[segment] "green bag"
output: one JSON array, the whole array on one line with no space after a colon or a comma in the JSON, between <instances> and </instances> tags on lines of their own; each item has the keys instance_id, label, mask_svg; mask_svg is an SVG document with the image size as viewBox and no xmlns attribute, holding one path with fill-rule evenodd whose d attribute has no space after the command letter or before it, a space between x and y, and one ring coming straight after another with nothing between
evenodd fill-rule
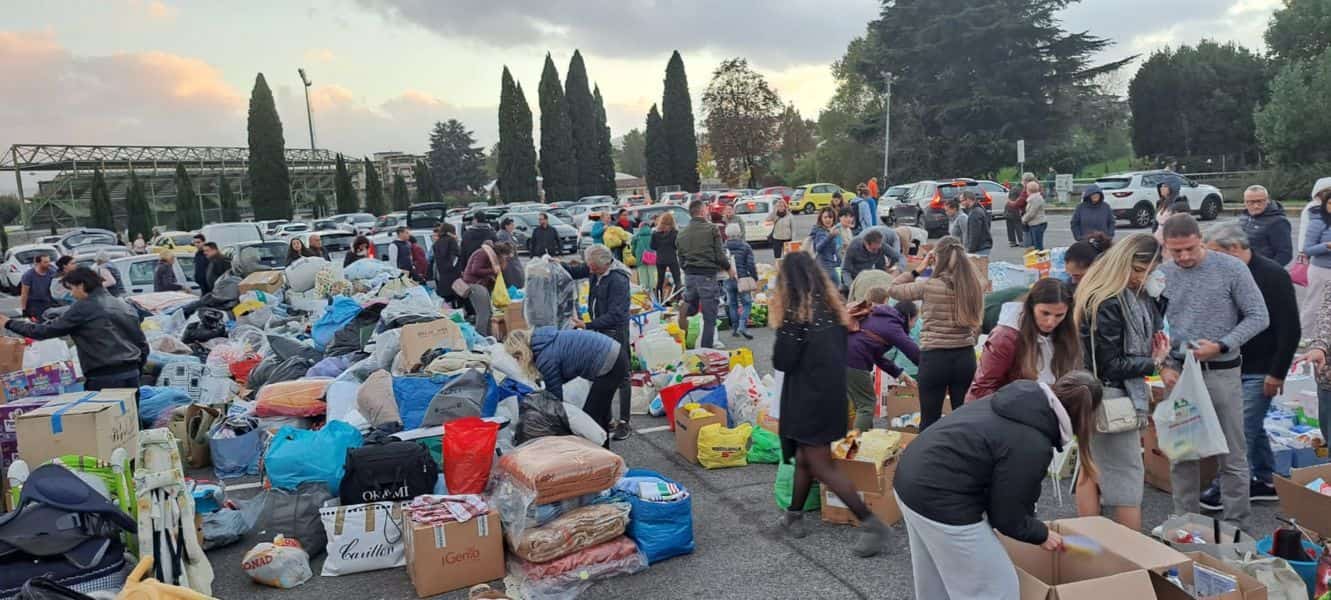
<instances>
[{"instance_id":1,"label":"green bag","mask_svg":"<svg viewBox=\"0 0 1331 600\"><path fill-rule=\"evenodd\" d=\"M688 327L685 334L686 348L691 349L696 349L701 334L702 324L702 317L700 313L690 317L687 322Z\"/></svg>"},{"instance_id":2,"label":"green bag","mask_svg":"<svg viewBox=\"0 0 1331 600\"><path fill-rule=\"evenodd\" d=\"M751 445L747 453L747 463L752 464L777 464L781 462L781 443L777 435L761 427L757 427L752 431L751 440Z\"/></svg>"},{"instance_id":3,"label":"green bag","mask_svg":"<svg viewBox=\"0 0 1331 600\"><path fill-rule=\"evenodd\" d=\"M788 510L792 500L795 469L794 464L781 462L778 466L774 487L774 496L779 509ZM816 511L821 509L821 492L820 485L815 481L811 486L809 494L804 504L804 511Z\"/></svg>"}]
</instances>

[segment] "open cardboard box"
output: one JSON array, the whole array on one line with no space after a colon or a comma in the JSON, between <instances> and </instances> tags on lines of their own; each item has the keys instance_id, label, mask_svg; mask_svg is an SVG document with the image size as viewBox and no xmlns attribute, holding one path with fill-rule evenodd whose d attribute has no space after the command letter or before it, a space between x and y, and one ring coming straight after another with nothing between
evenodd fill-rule
<instances>
[{"instance_id":1,"label":"open cardboard box","mask_svg":"<svg viewBox=\"0 0 1331 600\"><path fill-rule=\"evenodd\" d=\"M1094 516L1065 519L1057 521L1061 533L1086 536L1097 541L1107 550L1125 558L1130 562L1140 568L1162 574L1173 568L1183 571L1191 562L1191 558L1161 542L1104 517Z\"/></svg>"},{"instance_id":2,"label":"open cardboard box","mask_svg":"<svg viewBox=\"0 0 1331 600\"><path fill-rule=\"evenodd\" d=\"M1020 600L1136 600L1157 598L1148 572L1108 548L1098 556L1069 552L1050 552L1038 546L1016 541L999 533L998 537L1016 567L1020 588ZM1064 534L1061 520L1048 523L1051 530Z\"/></svg>"},{"instance_id":3,"label":"open cardboard box","mask_svg":"<svg viewBox=\"0 0 1331 600\"><path fill-rule=\"evenodd\" d=\"M920 401L917 383L901 384L888 386L884 393L882 416L889 421L895 418L906 414L920 412ZM891 427L888 429L909 433L918 433L918 428L912 427ZM942 415L950 414L952 410L950 400L945 398L942 409Z\"/></svg>"},{"instance_id":4,"label":"open cardboard box","mask_svg":"<svg viewBox=\"0 0 1331 600\"><path fill-rule=\"evenodd\" d=\"M1152 420L1148 420L1148 427L1142 431L1143 460L1145 471L1145 479L1146 483L1166 493L1172 493L1172 486L1170 472L1171 463L1161 450L1158 443L1157 431ZM1204 489L1215 478L1219 467L1217 457L1209 457L1201 461L1200 470L1199 485Z\"/></svg>"},{"instance_id":5,"label":"open cardboard box","mask_svg":"<svg viewBox=\"0 0 1331 600\"><path fill-rule=\"evenodd\" d=\"M1185 554L1195 562L1193 566L1180 572L1180 578L1188 585L1195 586L1198 575L1196 571L1197 566L1224 574L1236 579L1238 589L1232 592L1205 597L1209 600L1268 600L1268 590L1261 582L1221 560L1201 552L1189 552ZM1166 582L1156 579L1157 586L1161 584L1170 585Z\"/></svg>"},{"instance_id":6,"label":"open cardboard box","mask_svg":"<svg viewBox=\"0 0 1331 600\"><path fill-rule=\"evenodd\" d=\"M700 464L697 457L698 451L698 440L699 430L706 425L719 424L723 427L727 424L727 415L726 410L718 406L710 404L702 404L702 407L711 413L710 417L695 419L691 418L681 405L675 412L675 436L677 452L682 456L694 464Z\"/></svg>"},{"instance_id":7,"label":"open cardboard box","mask_svg":"<svg viewBox=\"0 0 1331 600\"><path fill-rule=\"evenodd\" d=\"M856 460L834 459L835 467L850 480L859 495L871 512L888 526L901 520L902 516L899 507L896 502L892 484L901 452L881 465ZM858 525L858 521L844 503L834 494L824 486L821 516L823 522ZM915 434L902 432L901 446L903 450L916 438Z\"/></svg>"},{"instance_id":8,"label":"open cardboard box","mask_svg":"<svg viewBox=\"0 0 1331 600\"><path fill-rule=\"evenodd\" d=\"M1285 516L1295 519L1301 526L1324 536L1331 536L1331 496L1326 496L1303 486L1319 477L1331 483L1331 463L1312 467L1292 469L1290 477L1286 478L1277 474L1274 478L1274 483L1279 499L1280 510Z\"/></svg>"}]
</instances>

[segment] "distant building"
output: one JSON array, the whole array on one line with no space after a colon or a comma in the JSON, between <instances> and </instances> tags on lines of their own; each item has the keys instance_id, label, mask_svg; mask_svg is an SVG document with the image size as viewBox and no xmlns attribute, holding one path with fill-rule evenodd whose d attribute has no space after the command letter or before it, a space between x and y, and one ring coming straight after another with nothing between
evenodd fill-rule
<instances>
[{"instance_id":1,"label":"distant building","mask_svg":"<svg viewBox=\"0 0 1331 600\"><path fill-rule=\"evenodd\" d=\"M396 175L402 175L409 190L415 190L414 169L416 162L428 160L426 156L406 153L399 151L382 151L371 154L371 161L380 176L380 180L386 192L391 192L394 181ZM352 170L357 190L363 194L365 189L363 169L356 168Z\"/></svg>"},{"instance_id":2,"label":"distant building","mask_svg":"<svg viewBox=\"0 0 1331 600\"><path fill-rule=\"evenodd\" d=\"M638 195L647 195L647 187L645 178L632 175L620 172L616 172L615 176L616 190L617 197L621 198Z\"/></svg>"}]
</instances>

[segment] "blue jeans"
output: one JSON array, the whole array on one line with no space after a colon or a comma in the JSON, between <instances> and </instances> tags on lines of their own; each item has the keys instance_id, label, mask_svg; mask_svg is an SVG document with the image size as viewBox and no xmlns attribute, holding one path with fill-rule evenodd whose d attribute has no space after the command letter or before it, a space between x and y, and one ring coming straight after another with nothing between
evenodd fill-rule
<instances>
[{"instance_id":1,"label":"blue jeans","mask_svg":"<svg viewBox=\"0 0 1331 600\"><path fill-rule=\"evenodd\" d=\"M1331 440L1331 390L1319 387L1318 391L1319 409L1319 413L1318 417L1319 423L1319 428L1323 436L1324 440Z\"/></svg>"},{"instance_id":2,"label":"blue jeans","mask_svg":"<svg viewBox=\"0 0 1331 600\"><path fill-rule=\"evenodd\" d=\"M749 292L742 293L738 291L738 282L734 279L729 279L724 282L727 299L727 315L733 331L738 332L748 331L747 320L751 311L752 301L752 296Z\"/></svg>"},{"instance_id":3,"label":"blue jeans","mask_svg":"<svg viewBox=\"0 0 1331 600\"><path fill-rule=\"evenodd\" d=\"M1273 483L1274 457L1270 442L1263 425L1264 418L1271 405L1272 398L1264 394L1264 382L1265 376L1256 374L1245 374L1241 376L1242 385L1243 413L1245 438L1252 477L1268 484Z\"/></svg>"},{"instance_id":4,"label":"blue jeans","mask_svg":"<svg viewBox=\"0 0 1331 600\"><path fill-rule=\"evenodd\" d=\"M1041 223L1043 224L1029 226L1027 230L1027 246L1041 252L1044 248L1044 235L1048 227L1048 223Z\"/></svg>"}]
</instances>

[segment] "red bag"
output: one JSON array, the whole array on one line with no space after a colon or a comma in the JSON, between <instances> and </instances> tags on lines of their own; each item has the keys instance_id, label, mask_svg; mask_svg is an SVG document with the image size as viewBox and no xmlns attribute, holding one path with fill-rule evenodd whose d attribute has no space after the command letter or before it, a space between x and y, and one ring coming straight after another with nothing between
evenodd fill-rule
<instances>
[{"instance_id":1,"label":"red bag","mask_svg":"<svg viewBox=\"0 0 1331 600\"><path fill-rule=\"evenodd\" d=\"M449 494L483 494L490 475L499 424L476 417L464 417L445 424L442 446L445 480Z\"/></svg>"},{"instance_id":2,"label":"red bag","mask_svg":"<svg viewBox=\"0 0 1331 600\"><path fill-rule=\"evenodd\" d=\"M1308 273L1310 260L1306 255L1300 254L1289 268L1289 273L1293 284L1305 287L1309 285Z\"/></svg>"},{"instance_id":3,"label":"red bag","mask_svg":"<svg viewBox=\"0 0 1331 600\"><path fill-rule=\"evenodd\" d=\"M234 380L242 386L246 385L249 375L256 366L262 361L262 357L256 356L229 364L229 370Z\"/></svg>"}]
</instances>

